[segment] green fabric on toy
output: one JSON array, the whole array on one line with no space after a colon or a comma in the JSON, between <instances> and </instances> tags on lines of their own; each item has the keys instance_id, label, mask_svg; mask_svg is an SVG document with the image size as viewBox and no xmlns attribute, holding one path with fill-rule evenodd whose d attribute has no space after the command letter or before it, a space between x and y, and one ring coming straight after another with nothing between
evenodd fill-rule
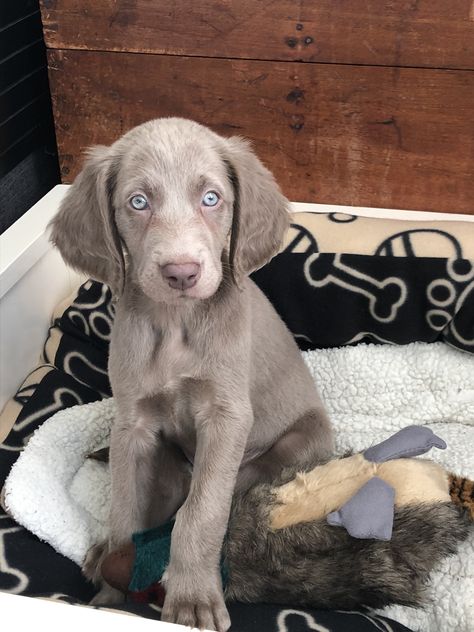
<instances>
[{"instance_id":1,"label":"green fabric on toy","mask_svg":"<svg viewBox=\"0 0 474 632\"><path fill-rule=\"evenodd\" d=\"M165 525L134 534L132 538L135 549L135 557L133 566L132 575L128 589L131 592L141 592L146 590L153 584L161 579L169 562L171 543L171 535L174 524L174 520ZM224 560L221 561L221 574L223 585L225 587L228 574Z\"/></svg>"},{"instance_id":2,"label":"green fabric on toy","mask_svg":"<svg viewBox=\"0 0 474 632\"><path fill-rule=\"evenodd\" d=\"M142 532L134 534L132 538L135 549L135 557L132 575L128 590L135 592L146 590L151 585L162 577L169 562L171 542L171 535L174 522L170 522L162 526Z\"/></svg>"},{"instance_id":3,"label":"green fabric on toy","mask_svg":"<svg viewBox=\"0 0 474 632\"><path fill-rule=\"evenodd\" d=\"M422 602L423 588L431 571L439 561L456 550L457 544L467 536L470 525L467 515L451 502L449 474L442 467L430 461L403 457L423 454L434 446L441 449L446 447L444 441L427 428L411 426L364 452L316 466L305 472L286 473L284 482L258 485L244 495L234 498L221 564L226 597L243 601L291 602L295 605L348 608L364 605L379 607L393 603L416 606ZM102 567L104 578L112 585L140 601L150 594L160 601L164 593L159 584L168 563L173 522L133 536L133 544L111 554Z\"/></svg>"}]
</instances>

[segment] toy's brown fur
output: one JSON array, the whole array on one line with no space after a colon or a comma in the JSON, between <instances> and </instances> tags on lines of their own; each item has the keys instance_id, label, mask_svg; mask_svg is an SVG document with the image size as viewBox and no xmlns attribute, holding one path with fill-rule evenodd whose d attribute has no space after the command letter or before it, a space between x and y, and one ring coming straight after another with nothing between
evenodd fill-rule
<instances>
[{"instance_id":1,"label":"toy's brown fur","mask_svg":"<svg viewBox=\"0 0 474 632\"><path fill-rule=\"evenodd\" d=\"M474 482L467 478L460 476L451 473L449 476L450 494L453 503L460 507L464 508L469 516L471 521L474 521Z\"/></svg>"}]
</instances>

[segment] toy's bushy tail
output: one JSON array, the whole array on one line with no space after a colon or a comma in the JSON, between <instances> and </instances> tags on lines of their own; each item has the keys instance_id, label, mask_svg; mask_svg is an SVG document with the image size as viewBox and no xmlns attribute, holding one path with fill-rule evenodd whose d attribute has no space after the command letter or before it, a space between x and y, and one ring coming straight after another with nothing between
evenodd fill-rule
<instances>
[{"instance_id":1,"label":"toy's bushy tail","mask_svg":"<svg viewBox=\"0 0 474 632\"><path fill-rule=\"evenodd\" d=\"M395 511L393 535L389 542L351 538L343 527L331 526L324 519L275 530L269 529L269 515L274 499L270 486L260 485L234 502L224 551L229 570L227 598L250 602L264 601L325 608L381 607L392 604L418 606L423 604L425 587L431 573L444 558L456 552L459 544L466 538L472 526L465 511L451 503L423 503L400 508Z\"/></svg>"}]
</instances>

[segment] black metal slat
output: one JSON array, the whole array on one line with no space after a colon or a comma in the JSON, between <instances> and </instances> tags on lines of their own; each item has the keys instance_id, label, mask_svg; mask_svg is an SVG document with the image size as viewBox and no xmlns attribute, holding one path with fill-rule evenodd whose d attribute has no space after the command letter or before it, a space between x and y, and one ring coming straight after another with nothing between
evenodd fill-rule
<instances>
[{"instance_id":1,"label":"black metal slat","mask_svg":"<svg viewBox=\"0 0 474 632\"><path fill-rule=\"evenodd\" d=\"M42 27L41 18L39 12L32 15L5 27L0 32L0 60L2 60L35 41L42 38Z\"/></svg>"},{"instance_id":2,"label":"black metal slat","mask_svg":"<svg viewBox=\"0 0 474 632\"><path fill-rule=\"evenodd\" d=\"M30 120L30 124L28 127L28 117L24 118L25 126L17 136L9 136L10 144L2 144L0 147L0 190L2 186L2 177L14 168L18 163L26 158L29 153L34 153L38 156L38 149L47 158L47 162L52 162L56 164L56 178L52 181L51 186L59 182L59 168L57 160L57 152L55 139L54 124L49 98L49 94L43 94L43 103L37 104L37 107L42 108L41 115L37 118ZM5 141L8 137L7 134L5 134Z\"/></svg>"},{"instance_id":3,"label":"black metal slat","mask_svg":"<svg viewBox=\"0 0 474 632\"><path fill-rule=\"evenodd\" d=\"M0 3L0 30L34 13L39 13L39 9L38 0L2 0Z\"/></svg>"},{"instance_id":4,"label":"black metal slat","mask_svg":"<svg viewBox=\"0 0 474 632\"><path fill-rule=\"evenodd\" d=\"M0 95L0 124L4 123L5 121L13 116L26 105L32 101L39 95L48 90L48 79L47 74L42 68L23 78L17 83L7 89L4 93Z\"/></svg>"},{"instance_id":5,"label":"black metal slat","mask_svg":"<svg viewBox=\"0 0 474 632\"><path fill-rule=\"evenodd\" d=\"M41 123L48 116L49 100L48 94L45 92L37 97L22 108L0 126L0 157L8 147L12 146L16 141Z\"/></svg>"},{"instance_id":6,"label":"black metal slat","mask_svg":"<svg viewBox=\"0 0 474 632\"><path fill-rule=\"evenodd\" d=\"M23 76L29 74L33 71L41 67L47 68L46 52L43 40L42 38L21 49L0 62L0 74L1 80L0 93L4 92L8 87L17 82Z\"/></svg>"},{"instance_id":7,"label":"black metal slat","mask_svg":"<svg viewBox=\"0 0 474 632\"><path fill-rule=\"evenodd\" d=\"M41 131L38 125L22 137L17 140L14 145L8 148L0 157L0 179L11 170L30 153L32 148L39 146L41 135Z\"/></svg>"}]
</instances>

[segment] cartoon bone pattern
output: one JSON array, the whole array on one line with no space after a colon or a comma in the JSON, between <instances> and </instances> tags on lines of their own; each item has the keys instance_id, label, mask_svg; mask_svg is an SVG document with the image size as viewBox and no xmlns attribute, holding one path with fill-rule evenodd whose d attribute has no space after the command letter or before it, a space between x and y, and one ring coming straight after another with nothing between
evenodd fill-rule
<instances>
[{"instance_id":1,"label":"cartoon bone pattern","mask_svg":"<svg viewBox=\"0 0 474 632\"><path fill-rule=\"evenodd\" d=\"M314 253L306 259L304 267L305 278L310 285L316 287L323 287L331 283L335 284L349 291L361 294L369 300L369 310L373 318L380 322L392 322L396 317L398 310L405 302L407 298L407 287L404 281L397 277L387 277L382 282L343 263L341 259L341 254L332 255L332 262L329 272L326 271L326 261L324 265L324 275L318 274L320 270L320 253ZM398 288L398 292L393 293L393 288ZM394 294L399 294L395 299Z\"/></svg>"},{"instance_id":2,"label":"cartoon bone pattern","mask_svg":"<svg viewBox=\"0 0 474 632\"><path fill-rule=\"evenodd\" d=\"M21 530L22 528L18 526L10 527L3 527L0 522L0 573L13 576L18 581L10 588L6 588L2 587L2 591L15 594L20 594L25 591L29 583L27 575L17 568L11 567L6 556L5 536L15 533ZM0 520L10 520L9 516L5 515L0 515Z\"/></svg>"}]
</instances>

